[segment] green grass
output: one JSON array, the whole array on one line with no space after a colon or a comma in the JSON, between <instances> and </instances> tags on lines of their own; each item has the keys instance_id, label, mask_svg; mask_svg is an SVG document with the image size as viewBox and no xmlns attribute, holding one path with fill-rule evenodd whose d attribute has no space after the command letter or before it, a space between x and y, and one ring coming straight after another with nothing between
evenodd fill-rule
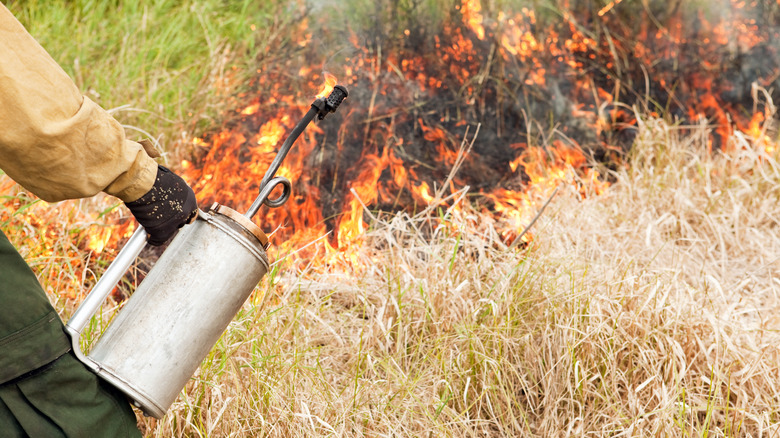
<instances>
[{"instance_id":1,"label":"green grass","mask_svg":"<svg viewBox=\"0 0 780 438\"><path fill-rule=\"evenodd\" d=\"M128 134L138 138L163 136L163 148L170 149L166 145L206 126L231 103L231 97L252 77L257 62L274 49L268 45L282 43L276 33L292 20L282 1L158 0L151 1L65 0L33 0L20 2L12 1L6 5L72 78L83 92L107 109L116 109L115 116L122 123L132 127ZM136 128L146 132L133 132Z\"/></svg>"}]
</instances>

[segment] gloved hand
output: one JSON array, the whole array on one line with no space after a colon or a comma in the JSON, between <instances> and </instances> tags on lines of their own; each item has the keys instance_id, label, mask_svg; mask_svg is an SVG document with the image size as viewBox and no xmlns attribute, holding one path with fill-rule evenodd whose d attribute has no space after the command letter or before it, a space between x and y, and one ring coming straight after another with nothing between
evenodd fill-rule
<instances>
[{"instance_id":1,"label":"gloved hand","mask_svg":"<svg viewBox=\"0 0 780 438\"><path fill-rule=\"evenodd\" d=\"M194 219L198 210L194 192L183 179L163 166L158 166L157 176L154 184L150 191L137 200L125 204L137 220L145 229L149 235L148 243L157 246L161 245L173 236L177 230Z\"/></svg>"}]
</instances>

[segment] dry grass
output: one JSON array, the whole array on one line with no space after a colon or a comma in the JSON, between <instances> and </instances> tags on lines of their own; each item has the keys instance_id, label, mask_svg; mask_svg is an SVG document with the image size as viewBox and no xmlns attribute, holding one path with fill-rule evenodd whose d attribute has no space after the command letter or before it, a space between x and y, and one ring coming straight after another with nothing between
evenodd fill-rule
<instances>
[{"instance_id":1,"label":"dry grass","mask_svg":"<svg viewBox=\"0 0 780 438\"><path fill-rule=\"evenodd\" d=\"M562 190L536 225L532 248L508 250L498 237L489 218L465 211L384 218L371 232L359 255L361 268L317 272L281 261L246 305L164 420L141 420L147 436L263 436L286 437L333 436L777 436L780 431L780 327L779 226L780 166L775 155L738 133L730 153L709 153L707 126L677 128L655 120L642 120L630 165L613 175L616 181L604 195L582 198L576 190ZM268 293L264 308L260 292Z\"/></svg>"},{"instance_id":2,"label":"dry grass","mask_svg":"<svg viewBox=\"0 0 780 438\"><path fill-rule=\"evenodd\" d=\"M499 237L493 219L469 210L432 209L421 215L384 217L367 236L354 268L325 270L282 260L249 300L164 420L139 419L147 437L193 436L234 437L387 436L780 436L780 299L780 256L780 166L777 153L738 133L728 154L708 152L708 126L675 128L656 120L639 120L639 139L626 168L613 174L614 183L604 195L582 198L580 188L563 187L532 231L535 235L531 248L509 250ZM166 119L189 120L185 108L206 119L220 99L185 102L179 96L202 95L167 87L195 67L177 67L117 94L110 85L133 83L132 79L102 83L118 65L123 76L144 71L126 67L147 64L105 56L105 44L93 36L101 26L79 27L90 45L73 44L74 36L62 31L43 41L87 91L156 111L148 117L120 105L122 120L178 140L181 126ZM96 210L88 201L70 201L78 207L60 208L38 219L50 228L33 226L9 212L10 236L35 268L66 320L92 273L90 256L74 230L103 229L103 224L80 212ZM200 43L204 56L162 38L160 47L191 59L211 58L215 63L194 63L206 73L190 77L193 90L230 80L228 66L238 46ZM29 9L29 24L37 26L36 36L72 22L55 13L48 21L35 14L53 10L47 2L14 2ZM174 32L192 45L194 33L211 41L210 27L200 31L201 15L182 14L160 20L163 24L194 23L196 32ZM138 33L135 18L105 2L106 10L119 13L134 36ZM155 51L139 49L107 52L144 56ZM91 328L93 336L111 315L112 307ZM77 59L90 59L90 70L77 71ZM233 29L237 35L252 22L242 19ZM47 233L59 236L49 245L40 245ZM21 194L14 207L35 202ZM107 62L98 68L93 51Z\"/></svg>"}]
</instances>

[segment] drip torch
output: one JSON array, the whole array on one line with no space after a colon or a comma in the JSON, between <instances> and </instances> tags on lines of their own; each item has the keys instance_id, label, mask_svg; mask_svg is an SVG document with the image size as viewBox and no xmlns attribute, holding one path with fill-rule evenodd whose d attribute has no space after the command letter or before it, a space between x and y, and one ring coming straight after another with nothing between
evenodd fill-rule
<instances>
[{"instance_id":1,"label":"drip torch","mask_svg":"<svg viewBox=\"0 0 780 438\"><path fill-rule=\"evenodd\" d=\"M161 419L269 268L266 251L269 245L268 237L251 219L264 204L271 209L283 205L289 198L292 186L289 179L275 175L295 141L315 117L321 120L328 114L335 111L349 94L344 86L336 85L328 97L317 98L283 143L259 185L259 194L247 212L243 214L216 202L206 212L199 210L195 220L182 228L126 303L87 354L82 351L80 337L87 324L146 245L146 233L142 227L138 228L66 324L75 355L94 372L128 396L132 403L148 415ZM274 199L268 198L277 186L282 186L282 193Z\"/></svg>"}]
</instances>

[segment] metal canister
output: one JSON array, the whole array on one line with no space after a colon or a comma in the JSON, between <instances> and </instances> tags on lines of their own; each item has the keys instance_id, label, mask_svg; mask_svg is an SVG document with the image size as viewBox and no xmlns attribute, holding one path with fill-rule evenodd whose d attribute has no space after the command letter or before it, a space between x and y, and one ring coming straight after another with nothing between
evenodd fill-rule
<instances>
[{"instance_id":1,"label":"metal canister","mask_svg":"<svg viewBox=\"0 0 780 438\"><path fill-rule=\"evenodd\" d=\"M132 236L66 324L75 355L93 371L129 396L146 414L159 418L163 416L269 268L266 251L269 239L251 220L262 205L274 208L283 205L290 196L292 186L288 178L275 175L296 139L315 117L321 119L335 111L348 94L345 87L336 84L327 98L318 97L281 146L259 186L259 194L245 215L216 203L208 212L200 212L195 222L186 226L180 231L135 292L102 335L88 355L81 352L80 337L83 330L146 244L146 232L140 227ZM268 199L278 185L283 191L277 198Z\"/></svg>"},{"instance_id":2,"label":"metal canister","mask_svg":"<svg viewBox=\"0 0 780 438\"><path fill-rule=\"evenodd\" d=\"M105 296L88 300L98 290L99 283L67 324L77 355L100 376L122 391L146 414L158 418L163 416L269 268L266 252L268 240L263 231L247 218L229 208L216 204L207 212L199 212L198 218L180 231L87 355L81 354L78 339L85 325L96 309L87 301L103 301Z\"/></svg>"}]
</instances>

